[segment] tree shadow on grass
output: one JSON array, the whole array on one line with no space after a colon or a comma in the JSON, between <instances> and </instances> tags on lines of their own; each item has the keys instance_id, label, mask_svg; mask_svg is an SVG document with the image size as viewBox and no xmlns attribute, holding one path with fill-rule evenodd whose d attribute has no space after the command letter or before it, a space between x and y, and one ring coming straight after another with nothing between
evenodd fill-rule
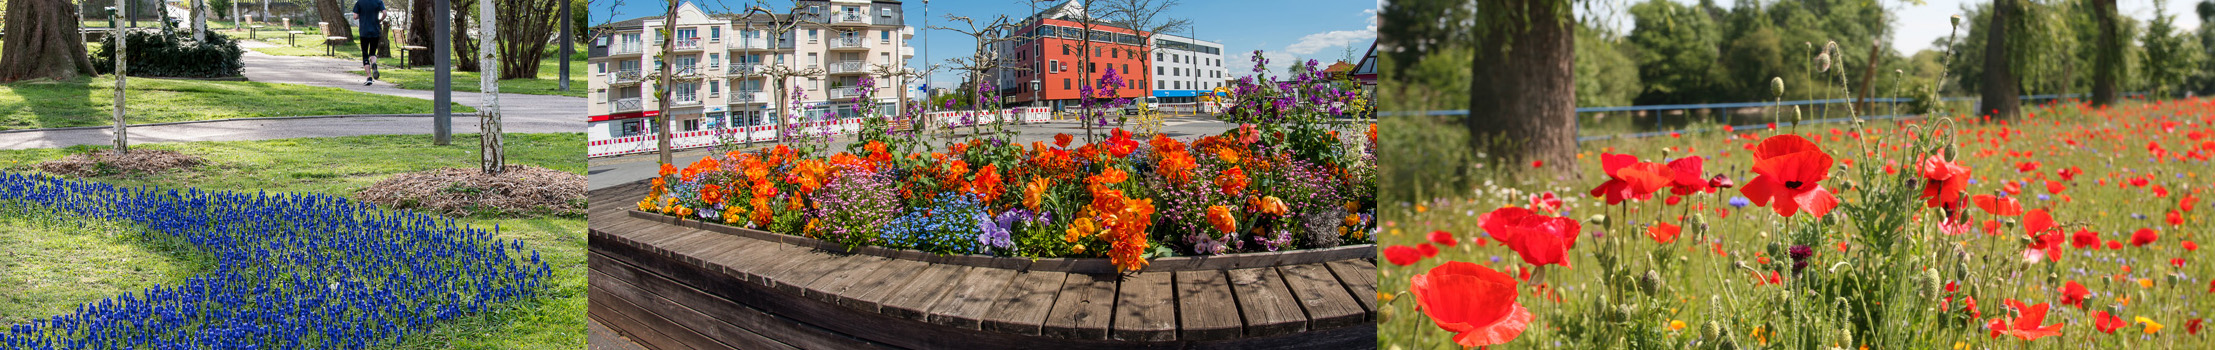
<instances>
[{"instance_id":1,"label":"tree shadow on grass","mask_svg":"<svg viewBox=\"0 0 2215 350\"><path fill-rule=\"evenodd\" d=\"M89 76L65 81L49 80L28 80L0 85L0 101L21 99L19 103L0 104L0 129L5 130L67 126L84 126L109 110L95 107L93 103L95 89Z\"/></svg>"}]
</instances>

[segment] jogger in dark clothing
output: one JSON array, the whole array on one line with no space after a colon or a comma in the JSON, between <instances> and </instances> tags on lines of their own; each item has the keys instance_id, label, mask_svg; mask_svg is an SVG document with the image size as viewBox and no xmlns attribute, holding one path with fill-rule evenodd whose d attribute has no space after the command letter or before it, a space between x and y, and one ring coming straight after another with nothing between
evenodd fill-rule
<instances>
[{"instance_id":1,"label":"jogger in dark clothing","mask_svg":"<svg viewBox=\"0 0 2215 350\"><path fill-rule=\"evenodd\" d=\"M355 3L352 13L359 23L358 27L360 32L357 37L360 44L363 57L364 71L368 77L364 85L371 85L379 76L377 69L378 54L386 51L386 42L382 28L384 12L386 8L382 0L360 0Z\"/></svg>"}]
</instances>

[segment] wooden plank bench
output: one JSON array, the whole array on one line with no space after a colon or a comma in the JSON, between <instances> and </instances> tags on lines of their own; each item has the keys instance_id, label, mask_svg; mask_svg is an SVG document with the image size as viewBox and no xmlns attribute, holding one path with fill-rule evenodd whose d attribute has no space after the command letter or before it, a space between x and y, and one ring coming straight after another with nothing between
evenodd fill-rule
<instances>
[{"instance_id":1,"label":"wooden plank bench","mask_svg":"<svg viewBox=\"0 0 2215 350\"><path fill-rule=\"evenodd\" d=\"M733 234L730 228L635 213L636 195L644 193L643 182L597 190L588 195L591 318L651 349L786 348L1236 348L1263 347L1374 348L1375 268L1373 257L1311 262L1273 258L1213 266L1206 262L1173 262L1128 275L1068 272L1066 262L1013 265L979 263L972 258L869 254L824 248L804 238L762 233ZM1287 262L1281 265L1249 266L1270 261Z\"/></svg>"}]
</instances>

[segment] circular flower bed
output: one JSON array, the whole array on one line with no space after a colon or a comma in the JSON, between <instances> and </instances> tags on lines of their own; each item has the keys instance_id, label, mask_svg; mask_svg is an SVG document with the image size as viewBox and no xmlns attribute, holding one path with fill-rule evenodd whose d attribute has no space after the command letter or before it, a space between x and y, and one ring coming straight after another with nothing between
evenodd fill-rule
<instances>
[{"instance_id":1,"label":"circular flower bed","mask_svg":"<svg viewBox=\"0 0 2215 350\"><path fill-rule=\"evenodd\" d=\"M164 238L183 242L212 256L215 268L180 285L162 286L81 306L73 313L13 326L0 334L0 347L15 349L58 349L128 347L204 349L295 348L362 348L424 330L435 322L486 309L491 305L533 296L552 268L518 242L494 238L497 230L473 229L435 216L380 210L369 204L324 195L217 192L136 187L17 174L0 174L0 201L39 206L74 215L135 223Z\"/></svg>"},{"instance_id":2,"label":"circular flower bed","mask_svg":"<svg viewBox=\"0 0 2215 350\"><path fill-rule=\"evenodd\" d=\"M1104 127L1107 138L1076 145L1077 135L1057 134L1053 142L1013 143L1013 131L977 132L965 140L932 148L913 133L890 131L885 118L859 110L867 122L847 149L833 154L819 143L730 152L703 158L684 167L665 163L648 193L636 205L641 210L819 239L848 247L875 246L937 253L1029 257L1107 257L1122 271L1141 270L1150 258L1331 247L1369 242L1374 227L1376 126L1367 123L1366 137L1340 134L1365 126L1340 120L1350 106L1361 106L1360 96L1317 72L1288 79L1242 78L1227 119L1239 128L1184 141L1163 135L1143 136ZM1119 79L1112 70L1102 76L1100 98L1088 98L1082 123L1108 125L1106 112L1129 100L1113 98Z\"/></svg>"}]
</instances>

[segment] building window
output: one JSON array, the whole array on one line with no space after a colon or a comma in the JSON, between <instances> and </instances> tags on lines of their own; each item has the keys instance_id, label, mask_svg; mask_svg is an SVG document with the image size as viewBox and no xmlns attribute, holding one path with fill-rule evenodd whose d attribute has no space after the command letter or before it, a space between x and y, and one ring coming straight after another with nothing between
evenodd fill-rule
<instances>
[{"instance_id":1,"label":"building window","mask_svg":"<svg viewBox=\"0 0 2215 350\"><path fill-rule=\"evenodd\" d=\"M710 66L712 67L719 66L721 61L720 53L710 53L709 58Z\"/></svg>"},{"instance_id":2,"label":"building window","mask_svg":"<svg viewBox=\"0 0 2215 350\"><path fill-rule=\"evenodd\" d=\"M1055 73L1060 73L1060 62L1057 60L1051 60L1048 65L1048 69L1050 74Z\"/></svg>"},{"instance_id":3,"label":"building window","mask_svg":"<svg viewBox=\"0 0 2215 350\"><path fill-rule=\"evenodd\" d=\"M719 81L710 81L709 86L709 92L710 96L720 96L720 85L721 85Z\"/></svg>"},{"instance_id":4,"label":"building window","mask_svg":"<svg viewBox=\"0 0 2215 350\"><path fill-rule=\"evenodd\" d=\"M880 35L880 43L890 43L890 34L892 31L887 30L885 31L879 31Z\"/></svg>"},{"instance_id":5,"label":"building window","mask_svg":"<svg viewBox=\"0 0 2215 350\"><path fill-rule=\"evenodd\" d=\"M682 131L696 131L700 130L701 123L701 119L689 119L683 121Z\"/></svg>"},{"instance_id":6,"label":"building window","mask_svg":"<svg viewBox=\"0 0 2215 350\"><path fill-rule=\"evenodd\" d=\"M623 137L639 135L643 132L642 127L643 123L638 120L624 120L619 126L616 131L618 137Z\"/></svg>"},{"instance_id":7,"label":"building window","mask_svg":"<svg viewBox=\"0 0 2215 350\"><path fill-rule=\"evenodd\" d=\"M712 41L720 39L721 33L721 27L710 27L710 40Z\"/></svg>"},{"instance_id":8,"label":"building window","mask_svg":"<svg viewBox=\"0 0 2215 350\"><path fill-rule=\"evenodd\" d=\"M1066 46L1062 46L1061 49L1062 55L1069 55L1070 53L1070 47Z\"/></svg>"},{"instance_id":9,"label":"building window","mask_svg":"<svg viewBox=\"0 0 2215 350\"><path fill-rule=\"evenodd\" d=\"M1118 57L1117 56L1119 51L1117 50L1109 50L1109 54L1110 58L1120 58Z\"/></svg>"},{"instance_id":10,"label":"building window","mask_svg":"<svg viewBox=\"0 0 2215 350\"><path fill-rule=\"evenodd\" d=\"M1088 72L1093 73L1098 73L1097 66L1097 62L1087 62Z\"/></svg>"},{"instance_id":11,"label":"building window","mask_svg":"<svg viewBox=\"0 0 2215 350\"><path fill-rule=\"evenodd\" d=\"M818 29L808 29L808 35L809 43L815 43L818 38Z\"/></svg>"},{"instance_id":12,"label":"building window","mask_svg":"<svg viewBox=\"0 0 2215 350\"><path fill-rule=\"evenodd\" d=\"M1070 79L1066 78L1063 79L1064 85L1064 90L1071 89L1071 83Z\"/></svg>"},{"instance_id":13,"label":"building window","mask_svg":"<svg viewBox=\"0 0 2215 350\"><path fill-rule=\"evenodd\" d=\"M1160 66L1156 66L1157 70L1156 75L1160 75L1164 73L1165 68Z\"/></svg>"},{"instance_id":14,"label":"building window","mask_svg":"<svg viewBox=\"0 0 2215 350\"><path fill-rule=\"evenodd\" d=\"M1158 61L1162 60L1162 59L1164 55L1160 52L1156 52L1156 56L1155 60Z\"/></svg>"}]
</instances>

